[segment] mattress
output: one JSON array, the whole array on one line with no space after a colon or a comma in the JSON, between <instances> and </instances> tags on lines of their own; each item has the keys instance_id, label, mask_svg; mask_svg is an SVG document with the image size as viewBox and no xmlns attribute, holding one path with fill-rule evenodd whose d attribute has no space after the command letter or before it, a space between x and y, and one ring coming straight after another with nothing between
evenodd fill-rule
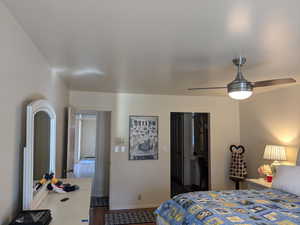
<instances>
[{"instance_id":1,"label":"mattress","mask_svg":"<svg viewBox=\"0 0 300 225\"><path fill-rule=\"evenodd\" d=\"M274 189L265 189L263 190L250 190L228 191L195 192L177 195L172 199L165 202L156 210L157 220L157 225L192 225L196 224L213 225L229 224L250 225L267 225L271 224L286 225L291 225L300 224L300 197L289 193Z\"/></svg>"}]
</instances>

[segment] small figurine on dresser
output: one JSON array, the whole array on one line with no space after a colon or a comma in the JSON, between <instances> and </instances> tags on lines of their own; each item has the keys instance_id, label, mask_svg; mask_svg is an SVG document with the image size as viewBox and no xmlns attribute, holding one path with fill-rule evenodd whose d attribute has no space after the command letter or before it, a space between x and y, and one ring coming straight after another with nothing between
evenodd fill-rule
<instances>
[{"instance_id":1,"label":"small figurine on dresser","mask_svg":"<svg viewBox=\"0 0 300 225\"><path fill-rule=\"evenodd\" d=\"M77 185L65 184L61 181L56 178L53 172L49 174L47 172L40 181L36 183L34 189L35 191L39 190L42 186L43 185L50 181L47 186L47 188L50 192L51 191L58 193L65 193L75 191L79 189L79 186Z\"/></svg>"},{"instance_id":2,"label":"small figurine on dresser","mask_svg":"<svg viewBox=\"0 0 300 225\"><path fill-rule=\"evenodd\" d=\"M42 179L37 182L34 187L34 191L38 191L43 185L47 183L47 181L51 180L51 179L53 175L48 173L47 173L43 175Z\"/></svg>"},{"instance_id":3,"label":"small figurine on dresser","mask_svg":"<svg viewBox=\"0 0 300 225\"><path fill-rule=\"evenodd\" d=\"M56 178L53 172L52 174L51 172L50 177L51 179L49 185L48 183L47 188L49 191L53 191L57 193L65 193L74 191L79 190L79 186L77 185L65 184L61 181Z\"/></svg>"},{"instance_id":4,"label":"small figurine on dresser","mask_svg":"<svg viewBox=\"0 0 300 225\"><path fill-rule=\"evenodd\" d=\"M244 156L245 148L241 145L238 146L232 145L230 146L230 150L232 154L230 170L230 174L229 176L231 180L235 182L235 186L236 190L239 190L240 188L240 182L244 180L246 178L247 174L247 170L246 163L244 159Z\"/></svg>"}]
</instances>

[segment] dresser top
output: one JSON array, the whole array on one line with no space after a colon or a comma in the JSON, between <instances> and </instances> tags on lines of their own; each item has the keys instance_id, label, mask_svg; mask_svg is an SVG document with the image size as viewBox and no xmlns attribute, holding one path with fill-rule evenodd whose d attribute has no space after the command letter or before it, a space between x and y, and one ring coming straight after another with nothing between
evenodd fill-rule
<instances>
[{"instance_id":1,"label":"dresser top","mask_svg":"<svg viewBox=\"0 0 300 225\"><path fill-rule=\"evenodd\" d=\"M80 189L73 192L65 193L61 194L52 192L47 195L47 196L40 205L38 209L51 209L53 219L49 225L77 225L90 224L84 221L89 219L89 214L91 193L91 189L92 179L90 178L83 178L75 179L71 178L73 179L69 179L61 180L65 183L69 183L73 185L79 185ZM60 200L64 198L69 198L69 200L62 202Z\"/></svg>"},{"instance_id":2,"label":"dresser top","mask_svg":"<svg viewBox=\"0 0 300 225\"><path fill-rule=\"evenodd\" d=\"M272 188L272 182L268 182L264 180L266 179L260 178L256 179L246 179L247 182L257 185L267 188Z\"/></svg>"}]
</instances>

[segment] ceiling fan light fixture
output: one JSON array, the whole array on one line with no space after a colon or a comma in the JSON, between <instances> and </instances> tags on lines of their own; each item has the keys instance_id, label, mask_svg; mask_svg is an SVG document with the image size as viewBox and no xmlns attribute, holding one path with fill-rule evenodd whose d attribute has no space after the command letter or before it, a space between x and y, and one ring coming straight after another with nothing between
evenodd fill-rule
<instances>
[{"instance_id":1,"label":"ceiling fan light fixture","mask_svg":"<svg viewBox=\"0 0 300 225\"><path fill-rule=\"evenodd\" d=\"M252 94L254 92L250 91L232 91L234 92L230 92L228 93L231 98L237 100L243 100L249 98Z\"/></svg>"},{"instance_id":2,"label":"ceiling fan light fixture","mask_svg":"<svg viewBox=\"0 0 300 225\"><path fill-rule=\"evenodd\" d=\"M242 76L242 73L239 72L235 80L228 85L227 87L228 93L230 97L236 100L243 100L248 98L252 95L253 91L253 85Z\"/></svg>"},{"instance_id":3,"label":"ceiling fan light fixture","mask_svg":"<svg viewBox=\"0 0 300 225\"><path fill-rule=\"evenodd\" d=\"M204 90L221 89L225 89L227 88L228 95L233 99L238 100L243 100L249 98L253 93L253 89L256 88L272 86L276 85L280 85L294 83L297 81L293 78L286 78L267 80L258 81L254 82L250 82L244 78L243 74L242 73L241 68L246 62L246 58L241 56L236 58L232 59L233 64L237 67L237 74L234 80L225 87L212 87L190 88L187 90Z\"/></svg>"}]
</instances>

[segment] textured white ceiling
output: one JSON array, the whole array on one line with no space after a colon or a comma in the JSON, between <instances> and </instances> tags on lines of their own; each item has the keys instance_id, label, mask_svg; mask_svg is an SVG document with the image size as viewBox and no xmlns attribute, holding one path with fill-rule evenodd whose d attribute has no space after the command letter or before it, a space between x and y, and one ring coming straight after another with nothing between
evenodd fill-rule
<instances>
[{"instance_id":1,"label":"textured white ceiling","mask_svg":"<svg viewBox=\"0 0 300 225\"><path fill-rule=\"evenodd\" d=\"M186 1L178 0L53 0L46 1L34 0L3 0L14 15L47 59L53 68L65 77L70 86L74 90L167 94L191 94L185 90L189 87L200 87L225 85L232 80L236 73L231 61L234 56L245 55L248 61L244 69L245 76L251 81L292 76L300 79L300 0L281 1L271 0L190 0ZM208 94L225 93L211 91L207 92L199 91L192 94Z\"/></svg>"}]
</instances>

